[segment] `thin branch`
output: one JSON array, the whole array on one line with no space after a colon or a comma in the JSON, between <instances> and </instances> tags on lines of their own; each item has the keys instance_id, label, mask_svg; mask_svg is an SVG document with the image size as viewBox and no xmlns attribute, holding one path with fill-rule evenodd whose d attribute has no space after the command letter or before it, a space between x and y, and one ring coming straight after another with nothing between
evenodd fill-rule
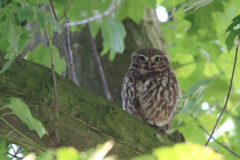
<instances>
[{"instance_id":1,"label":"thin branch","mask_svg":"<svg viewBox=\"0 0 240 160\"><path fill-rule=\"evenodd\" d=\"M55 110L56 126L56 135L57 145L60 145L60 140L58 130L58 112L57 97L57 92L56 81L56 77L54 69L53 60L52 45L52 38L51 33L48 33L49 41L50 45L51 57L51 65L53 77L54 88L55 96Z\"/></svg>"},{"instance_id":2,"label":"thin branch","mask_svg":"<svg viewBox=\"0 0 240 160\"><path fill-rule=\"evenodd\" d=\"M116 88L114 92L114 93L110 99L110 101L114 101L112 100L116 97L118 90L118 88Z\"/></svg>"},{"instance_id":3,"label":"thin branch","mask_svg":"<svg viewBox=\"0 0 240 160\"><path fill-rule=\"evenodd\" d=\"M95 57L97 62L101 77L102 80L105 93L108 99L110 100L112 96L111 95L110 91L109 91L105 76L103 71L99 55L98 54L95 42L92 34L91 31L89 23L87 23L87 27L89 31L92 44L93 49L94 51Z\"/></svg>"},{"instance_id":4,"label":"thin branch","mask_svg":"<svg viewBox=\"0 0 240 160\"><path fill-rule=\"evenodd\" d=\"M204 57L201 58L194 61L183 64L180 65L172 68L174 70L178 69L179 68L183 67L190 64L195 63L197 62L205 59Z\"/></svg>"},{"instance_id":5,"label":"thin branch","mask_svg":"<svg viewBox=\"0 0 240 160\"><path fill-rule=\"evenodd\" d=\"M236 50L235 59L233 68L231 80L229 89L226 101L223 109L214 127L212 132L209 137L205 145L206 146L207 146L209 142L213 135L219 121L225 109L226 109L230 94L232 88L232 84L235 70L235 68L237 60L237 56L238 50L240 40L240 36L239 34L238 40L238 44Z\"/></svg>"},{"instance_id":6,"label":"thin branch","mask_svg":"<svg viewBox=\"0 0 240 160\"><path fill-rule=\"evenodd\" d=\"M7 154L13 157L13 158L22 159L24 158L18 157L15 155L9 154L11 153L5 153Z\"/></svg>"},{"instance_id":7,"label":"thin branch","mask_svg":"<svg viewBox=\"0 0 240 160\"><path fill-rule=\"evenodd\" d=\"M66 47L65 41L63 35L63 33L61 33L61 37L63 44L64 51L65 55L66 67L66 77L68 78L69 63L68 54ZM57 18L54 8L52 0L49 1L49 6L51 6L52 10L53 13L56 21L58 21Z\"/></svg>"},{"instance_id":8,"label":"thin branch","mask_svg":"<svg viewBox=\"0 0 240 160\"><path fill-rule=\"evenodd\" d=\"M240 158L240 156L230 149L225 145L218 141L214 138L212 137L213 140L221 146L223 147L233 154L239 158ZM196 121L201 129L208 135L210 135L206 129L202 126L196 117L195 117L191 114L190 116Z\"/></svg>"},{"instance_id":9,"label":"thin branch","mask_svg":"<svg viewBox=\"0 0 240 160\"><path fill-rule=\"evenodd\" d=\"M64 12L59 20L60 21L66 14L66 13L71 6L73 2L73 0L71 0L71 1L68 7Z\"/></svg>"},{"instance_id":10,"label":"thin branch","mask_svg":"<svg viewBox=\"0 0 240 160\"><path fill-rule=\"evenodd\" d=\"M72 54L71 46L69 33L69 29L68 25L67 26L67 30L68 42L69 53L70 61L70 67L71 67L75 82L78 86L80 86L77 79L74 65ZM63 15L65 16L66 25L67 23L68 24L68 19L66 15L67 14Z\"/></svg>"},{"instance_id":11,"label":"thin branch","mask_svg":"<svg viewBox=\"0 0 240 160\"><path fill-rule=\"evenodd\" d=\"M68 23L68 26L72 26L86 24L91 22L97 19L99 19L110 14L116 10L125 0L119 1L121 2L116 5L115 4L116 0L112 0L112 1L109 7L106 11L101 14L98 14L92 17L84 19L84 20L72 22ZM66 27L66 24L64 24L63 27Z\"/></svg>"}]
</instances>

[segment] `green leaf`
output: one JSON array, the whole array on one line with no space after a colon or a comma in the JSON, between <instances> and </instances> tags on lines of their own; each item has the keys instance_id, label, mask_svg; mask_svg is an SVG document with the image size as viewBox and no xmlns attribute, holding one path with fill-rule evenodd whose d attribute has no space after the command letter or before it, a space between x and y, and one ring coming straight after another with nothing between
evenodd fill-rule
<instances>
[{"instance_id":1,"label":"green leaf","mask_svg":"<svg viewBox=\"0 0 240 160\"><path fill-rule=\"evenodd\" d=\"M21 99L15 98L9 98L5 106L6 107L14 111L12 113L18 116L21 120L23 122L27 125L30 130L36 130L41 139L44 134L48 134L45 129L42 123L34 117L32 115L28 107Z\"/></svg>"},{"instance_id":2,"label":"green leaf","mask_svg":"<svg viewBox=\"0 0 240 160\"><path fill-rule=\"evenodd\" d=\"M177 74L178 77L182 77L185 78L189 76L195 69L196 65L194 61L194 57L192 55L188 54L177 53L175 58L171 61L177 62L181 65L183 66L181 67L176 70Z\"/></svg>"},{"instance_id":3,"label":"green leaf","mask_svg":"<svg viewBox=\"0 0 240 160\"><path fill-rule=\"evenodd\" d=\"M5 141L5 137L1 140L0 141L0 157L6 154L6 152L5 145L6 145Z\"/></svg>"},{"instance_id":4,"label":"green leaf","mask_svg":"<svg viewBox=\"0 0 240 160\"><path fill-rule=\"evenodd\" d=\"M229 54L226 52L222 54L221 55L218 60L218 65L220 69L225 71L226 76L228 79L228 86L232 75L233 68L235 57L235 50L232 50ZM233 80L233 87L237 89L238 90L240 90L240 85L239 81L240 77L240 74L237 73L240 73L240 63L237 62L235 69L235 72Z\"/></svg>"},{"instance_id":5,"label":"green leaf","mask_svg":"<svg viewBox=\"0 0 240 160\"><path fill-rule=\"evenodd\" d=\"M10 44L14 49L15 50L17 50L18 46L18 39L19 37L17 33L17 23L16 25L15 20L12 10L7 7L4 8L4 13L6 17L6 19L1 26L0 31L1 29L4 34L4 37Z\"/></svg>"},{"instance_id":6,"label":"green leaf","mask_svg":"<svg viewBox=\"0 0 240 160\"><path fill-rule=\"evenodd\" d=\"M214 151L212 148L199 145L200 144L184 143L180 143L182 144L177 144L172 147L165 147L157 149L154 150L153 155L154 155L160 160L223 160L224 158L225 157L220 154L215 152Z\"/></svg>"},{"instance_id":7,"label":"green leaf","mask_svg":"<svg viewBox=\"0 0 240 160\"><path fill-rule=\"evenodd\" d=\"M64 160L68 159L75 160L79 160L80 156L79 153L75 148L71 147L63 147L58 149L57 148L56 155L57 159L60 160Z\"/></svg>"},{"instance_id":8,"label":"green leaf","mask_svg":"<svg viewBox=\"0 0 240 160\"><path fill-rule=\"evenodd\" d=\"M124 49L124 39L126 35L126 33L125 29L123 25L120 21L118 21L110 16L105 16L107 17L103 17L103 21L101 29L102 29L102 36L104 41L103 43L104 49L101 53L102 57L104 55L110 50L110 52L109 56L110 60L113 60L117 52L118 52L122 53Z\"/></svg>"},{"instance_id":9,"label":"green leaf","mask_svg":"<svg viewBox=\"0 0 240 160\"><path fill-rule=\"evenodd\" d=\"M48 151L39 155L36 159L37 160L54 160L54 153L53 152L48 150Z\"/></svg>"},{"instance_id":10,"label":"green leaf","mask_svg":"<svg viewBox=\"0 0 240 160\"><path fill-rule=\"evenodd\" d=\"M220 73L220 72L216 64L214 63L206 62L206 65L204 71L204 75L208 76L206 77L211 77L215 76Z\"/></svg>"},{"instance_id":11,"label":"green leaf","mask_svg":"<svg viewBox=\"0 0 240 160\"><path fill-rule=\"evenodd\" d=\"M9 98L9 99L6 104L5 107L9 108L10 109L14 111L12 113L17 115L23 122L29 126L31 126L32 120L32 116L30 111L27 105L21 100L17 98Z\"/></svg>"},{"instance_id":12,"label":"green leaf","mask_svg":"<svg viewBox=\"0 0 240 160\"><path fill-rule=\"evenodd\" d=\"M149 154L145 155L139 156L129 159L132 160L156 160L158 159L154 156Z\"/></svg>"},{"instance_id":13,"label":"green leaf","mask_svg":"<svg viewBox=\"0 0 240 160\"><path fill-rule=\"evenodd\" d=\"M191 9L195 8L194 11L195 11L201 7L205 6L206 5L212 1L214 0L186 0L185 2L181 3L176 6L175 7L170 16L170 17L177 12L182 9L184 9L183 13L184 12L185 12Z\"/></svg>"},{"instance_id":14,"label":"green leaf","mask_svg":"<svg viewBox=\"0 0 240 160\"><path fill-rule=\"evenodd\" d=\"M36 48L34 52L29 52L27 56L27 59L30 60L30 59L34 62L41 64L47 67L51 68L51 57L50 50L49 46L48 48L44 46L41 44L39 44ZM53 60L54 68L57 73L61 75L61 72L65 70L66 68L66 62L64 58L60 58L60 56L57 48L55 47L57 46L53 46Z\"/></svg>"},{"instance_id":15,"label":"green leaf","mask_svg":"<svg viewBox=\"0 0 240 160\"><path fill-rule=\"evenodd\" d=\"M15 60L16 56L15 57L11 59L2 66L4 67L0 70L0 74L6 71L11 65Z\"/></svg>"},{"instance_id":16,"label":"green leaf","mask_svg":"<svg viewBox=\"0 0 240 160\"><path fill-rule=\"evenodd\" d=\"M4 8L4 7L12 2L12 0L1 0L0 3L0 7L1 9Z\"/></svg>"},{"instance_id":17,"label":"green leaf","mask_svg":"<svg viewBox=\"0 0 240 160\"><path fill-rule=\"evenodd\" d=\"M140 0L126 0L123 4L119 9L119 14L117 18L118 19L121 21L127 17L131 18L133 20L137 23L138 23L142 20L144 15L144 11L145 7L154 8L156 7L156 0L138 1Z\"/></svg>"},{"instance_id":18,"label":"green leaf","mask_svg":"<svg viewBox=\"0 0 240 160\"><path fill-rule=\"evenodd\" d=\"M226 32L230 32L225 42L225 43L227 46L228 51L230 52L234 45L234 39L237 38L235 37L240 35L240 34L240 15L236 16L232 21L233 21L228 27L226 30Z\"/></svg>"}]
</instances>

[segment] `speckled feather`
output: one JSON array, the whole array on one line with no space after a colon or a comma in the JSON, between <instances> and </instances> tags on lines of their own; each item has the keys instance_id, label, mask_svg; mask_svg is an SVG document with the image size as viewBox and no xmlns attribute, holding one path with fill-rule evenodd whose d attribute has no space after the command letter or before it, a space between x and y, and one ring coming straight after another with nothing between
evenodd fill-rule
<instances>
[{"instance_id":1,"label":"speckled feather","mask_svg":"<svg viewBox=\"0 0 240 160\"><path fill-rule=\"evenodd\" d=\"M165 135L169 128L172 120L175 114L177 98L178 94L178 87L176 78L171 68L168 60L165 54L159 50L155 49L142 49L135 52L133 52L129 69L124 79L122 89L122 97L123 107L126 111L151 125L156 126ZM140 56L144 57L144 61L139 60ZM161 60L159 61L155 61L158 56ZM148 67L149 62L153 66Z\"/></svg>"}]
</instances>

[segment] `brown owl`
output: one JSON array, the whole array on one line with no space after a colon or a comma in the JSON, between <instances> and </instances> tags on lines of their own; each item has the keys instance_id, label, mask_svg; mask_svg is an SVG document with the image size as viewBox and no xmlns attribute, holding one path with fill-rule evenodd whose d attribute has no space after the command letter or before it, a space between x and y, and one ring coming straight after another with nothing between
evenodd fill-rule
<instances>
[{"instance_id":1,"label":"brown owl","mask_svg":"<svg viewBox=\"0 0 240 160\"><path fill-rule=\"evenodd\" d=\"M131 59L131 63L128 71L124 79L122 89L122 95L123 109L138 118L157 128L165 135L170 127L173 118L175 114L177 98L178 94L178 87L177 80L171 68L170 64L166 55L161 51L157 49L141 49L132 53Z\"/></svg>"}]
</instances>

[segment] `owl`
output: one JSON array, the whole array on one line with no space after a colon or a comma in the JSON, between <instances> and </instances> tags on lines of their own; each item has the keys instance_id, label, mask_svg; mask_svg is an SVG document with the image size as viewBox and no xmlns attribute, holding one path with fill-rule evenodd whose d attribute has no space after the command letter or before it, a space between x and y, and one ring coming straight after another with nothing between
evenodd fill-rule
<instances>
[{"instance_id":1,"label":"owl","mask_svg":"<svg viewBox=\"0 0 240 160\"><path fill-rule=\"evenodd\" d=\"M175 114L176 109L176 105L178 94L178 85L177 80L172 70L168 59L166 55L161 51L157 49L140 49L140 50L133 52L131 58L131 63L128 71L123 81L122 92L121 94L122 98L123 109L143 121L156 128L165 135L167 135L167 132L170 127L173 118Z\"/></svg>"}]
</instances>

